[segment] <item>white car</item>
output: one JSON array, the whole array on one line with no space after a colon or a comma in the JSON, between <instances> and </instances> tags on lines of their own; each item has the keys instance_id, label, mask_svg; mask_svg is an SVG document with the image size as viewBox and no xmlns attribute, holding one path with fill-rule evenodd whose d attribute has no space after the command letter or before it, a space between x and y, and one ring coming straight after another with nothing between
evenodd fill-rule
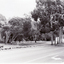
<instances>
[{"instance_id":1,"label":"white car","mask_svg":"<svg viewBox=\"0 0 64 64\"><path fill-rule=\"evenodd\" d=\"M59 42L59 37L56 37L56 43ZM62 39L62 43L64 43L64 37L62 37L61 41Z\"/></svg>"},{"instance_id":2,"label":"white car","mask_svg":"<svg viewBox=\"0 0 64 64\"><path fill-rule=\"evenodd\" d=\"M62 43L64 43L64 38L62 38Z\"/></svg>"}]
</instances>

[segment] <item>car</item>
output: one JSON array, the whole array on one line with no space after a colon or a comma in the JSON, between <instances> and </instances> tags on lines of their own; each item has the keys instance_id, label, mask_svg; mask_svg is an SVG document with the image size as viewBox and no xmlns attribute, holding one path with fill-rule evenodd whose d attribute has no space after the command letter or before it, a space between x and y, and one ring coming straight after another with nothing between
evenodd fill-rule
<instances>
[{"instance_id":1,"label":"car","mask_svg":"<svg viewBox=\"0 0 64 64\"><path fill-rule=\"evenodd\" d=\"M59 41L59 37L56 37L55 41L56 39L56 45ZM64 43L64 36L62 36L61 42Z\"/></svg>"}]
</instances>

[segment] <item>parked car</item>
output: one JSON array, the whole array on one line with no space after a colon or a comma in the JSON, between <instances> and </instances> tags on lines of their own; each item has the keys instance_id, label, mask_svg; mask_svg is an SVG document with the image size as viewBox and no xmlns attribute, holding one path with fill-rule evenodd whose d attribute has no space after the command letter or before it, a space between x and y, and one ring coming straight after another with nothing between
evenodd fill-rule
<instances>
[{"instance_id":1,"label":"parked car","mask_svg":"<svg viewBox=\"0 0 64 64\"><path fill-rule=\"evenodd\" d=\"M59 37L55 37L57 38L55 39L57 44L59 41ZM61 42L64 43L64 37L62 36Z\"/></svg>"}]
</instances>

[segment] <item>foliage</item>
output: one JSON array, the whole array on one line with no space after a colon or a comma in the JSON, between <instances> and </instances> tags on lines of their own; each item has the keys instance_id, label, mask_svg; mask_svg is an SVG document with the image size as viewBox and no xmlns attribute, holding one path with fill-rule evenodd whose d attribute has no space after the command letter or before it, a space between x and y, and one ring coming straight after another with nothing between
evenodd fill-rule
<instances>
[{"instance_id":1,"label":"foliage","mask_svg":"<svg viewBox=\"0 0 64 64\"><path fill-rule=\"evenodd\" d=\"M9 24L13 25L11 27L11 34L10 39L14 40L19 34L22 34L22 38L27 39L29 39L30 35L31 27L32 27L31 24L31 19L29 18L20 18L16 17L18 18L13 18L9 20Z\"/></svg>"},{"instance_id":2,"label":"foliage","mask_svg":"<svg viewBox=\"0 0 64 64\"><path fill-rule=\"evenodd\" d=\"M19 17L14 17L16 18L13 18L8 21L10 25L11 24L13 26L22 26L24 19Z\"/></svg>"},{"instance_id":3,"label":"foliage","mask_svg":"<svg viewBox=\"0 0 64 64\"><path fill-rule=\"evenodd\" d=\"M25 38L29 38L30 36L31 29L32 27L31 23L31 19L29 18L25 18L23 24L23 33Z\"/></svg>"},{"instance_id":4,"label":"foliage","mask_svg":"<svg viewBox=\"0 0 64 64\"><path fill-rule=\"evenodd\" d=\"M8 22L11 26L12 27L6 26L4 26L3 29L4 29L3 32L11 32L9 33L10 35L9 40L12 41L18 39L16 40L21 40L23 38L26 40L31 40L31 41L36 39L37 40L51 40L51 35L50 31L53 31L53 35L52 36L56 35L57 37L59 33L59 27L63 27L64 25L64 7L63 3L59 0L54 1L56 0L51 1L53 0L36 0L37 5L36 3L36 9L34 9L31 13L32 17L34 20L35 22L36 20L36 25L37 29L33 29L32 26L31 22L32 22L31 18L27 17L25 18L15 17L9 20ZM0 15L0 20L5 21L6 20L4 16ZM21 37L21 39L20 39L18 35L22 36ZM39 20L39 24L38 22Z\"/></svg>"},{"instance_id":5,"label":"foliage","mask_svg":"<svg viewBox=\"0 0 64 64\"><path fill-rule=\"evenodd\" d=\"M60 0L55 0L57 1L52 0L54 1L50 0L44 0L46 1L42 0L44 1L40 0L37 0L36 2L37 4L36 9L30 14L32 14L32 18L35 18L33 19L37 21L39 17L39 21L40 20L42 25L44 26L48 23L50 22L50 25L52 21L52 26L57 26L57 27L62 26L64 25L64 19L62 18L62 14L64 10L63 6ZM52 29L55 29L53 31L56 29L53 27ZM51 24L50 27L51 28Z\"/></svg>"},{"instance_id":6,"label":"foliage","mask_svg":"<svg viewBox=\"0 0 64 64\"><path fill-rule=\"evenodd\" d=\"M46 40L46 38L45 34L41 34L41 40L44 41Z\"/></svg>"}]
</instances>

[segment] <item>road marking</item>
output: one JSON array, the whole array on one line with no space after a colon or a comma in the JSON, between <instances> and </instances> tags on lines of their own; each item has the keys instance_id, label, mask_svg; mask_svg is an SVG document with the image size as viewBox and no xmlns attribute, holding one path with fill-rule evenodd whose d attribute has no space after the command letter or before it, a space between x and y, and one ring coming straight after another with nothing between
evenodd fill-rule
<instances>
[{"instance_id":1,"label":"road marking","mask_svg":"<svg viewBox=\"0 0 64 64\"><path fill-rule=\"evenodd\" d=\"M60 52L58 51L57 53L54 53L54 54L50 54L46 56L40 57L39 58L36 58L32 60L29 60L30 61L24 62L24 63L30 63L30 62L38 61L39 60L47 57L50 57L58 54L58 53L59 52L59 54L63 52L62 50ZM61 60L61 58L58 59L58 60ZM63 49L61 48L61 49ZM57 50L57 49L56 50ZM56 56L55 56L56 57ZM57 60L57 59L56 60Z\"/></svg>"},{"instance_id":2,"label":"road marking","mask_svg":"<svg viewBox=\"0 0 64 64\"><path fill-rule=\"evenodd\" d=\"M57 53L51 54L50 54L47 56L42 57L38 58L25 62L25 63L29 63L37 60L37 61L44 58L51 56L58 54L58 52ZM62 51L60 52L59 53L60 53L64 52ZM57 57L56 60L58 59ZM59 59L61 60L60 57Z\"/></svg>"},{"instance_id":3,"label":"road marking","mask_svg":"<svg viewBox=\"0 0 64 64\"><path fill-rule=\"evenodd\" d=\"M52 59L57 60L63 60L61 58L57 58L58 54L57 56L51 57Z\"/></svg>"}]
</instances>

